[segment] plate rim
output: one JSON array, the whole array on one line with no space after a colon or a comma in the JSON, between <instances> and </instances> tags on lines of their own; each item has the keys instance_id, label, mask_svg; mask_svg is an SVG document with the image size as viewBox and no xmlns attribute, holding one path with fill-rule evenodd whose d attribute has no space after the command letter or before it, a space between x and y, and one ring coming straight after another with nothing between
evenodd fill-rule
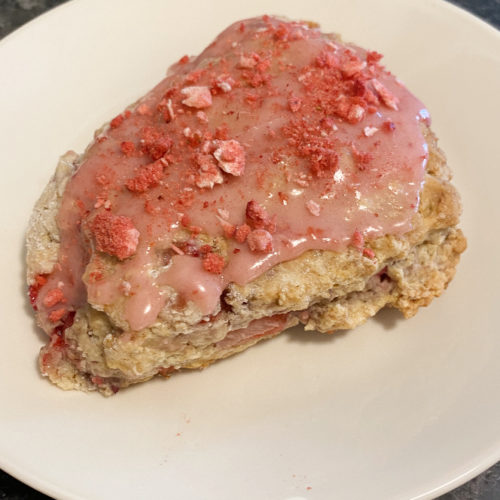
<instances>
[{"instance_id":1,"label":"plate rim","mask_svg":"<svg viewBox=\"0 0 500 500\"><path fill-rule=\"evenodd\" d=\"M464 462L465 472L444 483L437 487L414 496L411 500L420 500L426 498L433 498L443 494L466 483L500 461L500 434L497 445L492 445L491 449L483 453L484 459L479 462L471 459L469 462L478 464L468 468ZM8 474L21 481L27 485L45 494L59 498L75 499L79 500L85 498L75 492L59 486L51 481L47 481L35 473L31 474L22 470L22 465L12 460L7 461L4 457L0 455L0 468ZM75 4L82 4L90 0L70 0L64 3L51 8L12 31L0 40L0 51L10 44L15 42L20 35L27 31L31 30L34 25L44 23L50 16L59 15L61 11L75 8ZM473 23L481 29L486 30L500 42L500 31L491 24L465 9L446 0L427 0L424 7L446 9L455 15L461 16L466 22ZM406 0L412 3L417 3L416 0Z\"/></svg>"}]
</instances>

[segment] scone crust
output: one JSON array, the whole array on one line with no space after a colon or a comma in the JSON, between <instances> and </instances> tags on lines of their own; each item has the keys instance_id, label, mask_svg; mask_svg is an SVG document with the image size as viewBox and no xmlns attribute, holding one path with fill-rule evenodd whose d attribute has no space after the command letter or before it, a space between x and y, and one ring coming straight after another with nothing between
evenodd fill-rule
<instances>
[{"instance_id":1,"label":"scone crust","mask_svg":"<svg viewBox=\"0 0 500 500\"><path fill-rule=\"evenodd\" d=\"M425 132L430 154L418 212L415 217L412 231L401 236L388 235L368 242L376 258L366 258L354 247L340 253L323 250L311 250L290 261L279 264L244 286L230 284L223 295L224 309L209 325L199 323L201 314L192 303L181 310L165 307L155 325L138 332L124 334L109 315L88 305L77 311L74 323L65 333L68 351L47 364L47 356L55 356L50 344L41 350L42 372L62 389L99 390L105 394L111 394L118 388L144 381L158 374L170 375L161 367L201 368L249 347L257 342L278 332L223 350L216 346L231 331L245 327L256 319L287 313L286 328L302 322L306 329L329 333L358 326L386 306L397 308L408 318L443 292L453 277L461 254L466 249L466 239L457 226L461 210L459 194L450 182L451 174L433 133L425 126ZM62 157L52 178L35 206L27 234L27 284L32 284L37 275L50 273L57 260L59 236L56 220L61 198L67 181L84 158L70 151Z\"/></svg>"}]
</instances>

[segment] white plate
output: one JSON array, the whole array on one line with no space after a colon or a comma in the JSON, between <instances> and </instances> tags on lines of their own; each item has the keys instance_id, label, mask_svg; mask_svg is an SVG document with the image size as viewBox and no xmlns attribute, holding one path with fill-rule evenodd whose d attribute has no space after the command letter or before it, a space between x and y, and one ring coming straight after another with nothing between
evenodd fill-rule
<instances>
[{"instance_id":1,"label":"white plate","mask_svg":"<svg viewBox=\"0 0 500 500\"><path fill-rule=\"evenodd\" d=\"M109 499L168 498L238 499L380 499L433 497L473 477L500 458L500 340L498 318L500 236L498 231L500 38L494 29L446 3L428 0L336 0L280 0L167 2L163 0L80 0L65 5L25 26L0 44L1 91L0 100L2 195L0 203L2 243L0 302L2 322L0 341L0 467L40 490L61 498ZM123 391L113 398L60 391L39 376L35 366L37 352L45 339L36 329L24 294L23 235L32 206L49 178L59 155L68 149L83 150L94 129L156 83L170 63L186 53L197 53L231 21L266 12L320 21L325 29L341 32L345 39L384 52L386 64L430 107L436 131L452 165L465 208L462 225L470 242L456 277L443 297L408 322L385 312L356 331L332 337L294 331L203 371L183 374Z\"/></svg>"}]
</instances>

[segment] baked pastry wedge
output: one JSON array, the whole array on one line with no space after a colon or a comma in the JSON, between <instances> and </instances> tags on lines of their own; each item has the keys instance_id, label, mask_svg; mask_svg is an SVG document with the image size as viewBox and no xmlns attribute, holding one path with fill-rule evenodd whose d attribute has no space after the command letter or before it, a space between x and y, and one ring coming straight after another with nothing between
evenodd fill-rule
<instances>
[{"instance_id":1,"label":"baked pastry wedge","mask_svg":"<svg viewBox=\"0 0 500 500\"><path fill-rule=\"evenodd\" d=\"M381 54L341 42L337 35L323 34L316 25L265 16L232 24L198 57L183 56L153 90L101 128L83 154L68 152L60 160L55 173L35 207L27 233L27 275L30 297L39 325L50 337L40 354L40 371L62 389L98 390L108 396L129 385L187 368L202 368L301 322L307 329L328 333L357 326L385 306L396 307L408 318L441 294L451 279L466 242L459 228L460 202L445 159L430 128L430 117L423 104L381 65Z\"/></svg>"}]
</instances>

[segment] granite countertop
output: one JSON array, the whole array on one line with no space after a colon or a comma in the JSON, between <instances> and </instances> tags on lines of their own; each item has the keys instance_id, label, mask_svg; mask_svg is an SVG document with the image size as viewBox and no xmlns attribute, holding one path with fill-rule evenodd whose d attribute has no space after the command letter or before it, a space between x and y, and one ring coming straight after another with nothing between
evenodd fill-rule
<instances>
[{"instance_id":1,"label":"granite countertop","mask_svg":"<svg viewBox=\"0 0 500 500\"><path fill-rule=\"evenodd\" d=\"M65 2L67 0L0 0L0 39L18 27L49 9ZM462 486L440 497L439 500L500 500L500 461L498 463L474 479ZM45 495L41 494L0 470L0 500L37 500L50 499ZM467 10L500 29L500 0L449 0L453 3Z\"/></svg>"}]
</instances>

